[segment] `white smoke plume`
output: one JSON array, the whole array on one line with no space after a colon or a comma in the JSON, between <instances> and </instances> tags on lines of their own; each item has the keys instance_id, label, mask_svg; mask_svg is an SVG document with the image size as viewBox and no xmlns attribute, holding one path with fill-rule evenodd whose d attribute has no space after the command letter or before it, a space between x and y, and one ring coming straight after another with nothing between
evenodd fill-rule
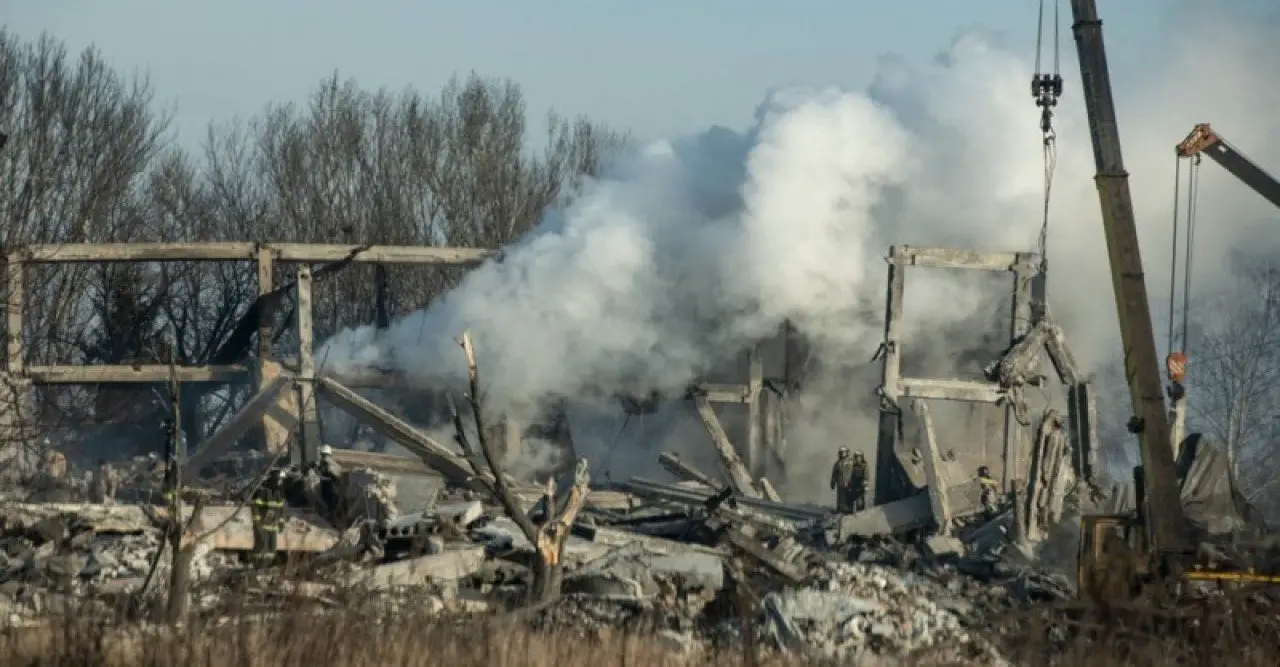
<instances>
[{"instance_id":1,"label":"white smoke plume","mask_svg":"<svg viewBox=\"0 0 1280 667\"><path fill-rule=\"evenodd\" d=\"M821 355L864 366L881 338L885 251L890 244L948 245L987 250L1034 250L1042 216L1043 174L1038 112L1029 94L1030 58L1004 50L981 36L966 34L924 66L889 58L868 90L789 89L770 92L745 133L723 128L640 147L495 261L476 269L432 308L403 317L375 340L372 327L346 331L330 339L317 355L327 371L391 368L426 386L462 379L466 368L455 338L468 329L474 335L493 413L516 409L547 395L607 395L615 391L680 390L789 318L816 340ZM1194 14L1184 17L1195 33L1174 32L1180 40L1155 71L1134 72L1123 60L1112 59L1121 134L1135 198L1150 292L1159 317L1166 311L1174 144L1197 122L1208 120L1259 163L1280 166L1280 133L1272 111L1280 100L1266 65L1280 64L1280 49L1262 27ZM1050 302L1085 365L1110 363L1118 351L1116 319L1093 176L1094 166L1071 38L1063 35L1066 90L1055 120L1059 147L1049 234ZM1250 221L1275 216L1265 202L1207 164L1201 198L1212 203L1214 233L1199 235L1197 290L1224 275L1229 250L1264 238ZM915 269L908 276L908 340L967 320L994 296L951 272ZM852 409L826 412L824 424L807 424L788 446L824 460L837 438L871 443L875 431L869 411ZM600 450L612 436L613 426L588 429L585 438Z\"/></svg>"}]
</instances>

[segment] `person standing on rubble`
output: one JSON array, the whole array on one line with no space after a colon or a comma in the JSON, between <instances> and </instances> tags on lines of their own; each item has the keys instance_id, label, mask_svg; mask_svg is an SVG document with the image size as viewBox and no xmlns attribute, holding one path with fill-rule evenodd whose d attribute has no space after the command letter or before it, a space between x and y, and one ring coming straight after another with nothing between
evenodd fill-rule
<instances>
[{"instance_id":1,"label":"person standing on rubble","mask_svg":"<svg viewBox=\"0 0 1280 667\"><path fill-rule=\"evenodd\" d=\"M865 509L865 499L867 472L866 461L861 452L851 455L849 447L841 447L838 451L837 460L833 466L830 483L831 489L836 490L837 511L842 514L850 514Z\"/></svg>"},{"instance_id":2,"label":"person standing on rubble","mask_svg":"<svg viewBox=\"0 0 1280 667\"><path fill-rule=\"evenodd\" d=\"M264 481L254 493L251 501L254 544L252 555L255 566L264 567L271 565L275 561L278 544L278 534L284 528L285 512L284 488L285 484L285 471L282 469L270 472Z\"/></svg>"},{"instance_id":3,"label":"person standing on rubble","mask_svg":"<svg viewBox=\"0 0 1280 667\"><path fill-rule=\"evenodd\" d=\"M991 476L988 466L984 465L978 468L978 475L977 479L980 489L980 501L984 512L988 517L992 517L996 514L997 508L997 500L1000 486L998 481Z\"/></svg>"},{"instance_id":4,"label":"person standing on rubble","mask_svg":"<svg viewBox=\"0 0 1280 667\"><path fill-rule=\"evenodd\" d=\"M113 466L105 459L99 459L97 467L92 476L90 484L90 494L92 502L104 504L114 504L119 482L119 477Z\"/></svg>"},{"instance_id":5,"label":"person standing on rubble","mask_svg":"<svg viewBox=\"0 0 1280 667\"><path fill-rule=\"evenodd\" d=\"M319 478L319 495L324 506L326 518L334 522L342 512L343 507L342 478L342 471L340 466L334 461L332 447L324 444L319 451L319 459L314 468Z\"/></svg>"}]
</instances>

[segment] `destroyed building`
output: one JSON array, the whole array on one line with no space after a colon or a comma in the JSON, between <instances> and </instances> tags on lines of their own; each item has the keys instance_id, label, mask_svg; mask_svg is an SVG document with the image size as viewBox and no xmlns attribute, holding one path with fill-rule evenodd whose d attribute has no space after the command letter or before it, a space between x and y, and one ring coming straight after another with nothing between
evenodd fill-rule
<instances>
[{"instance_id":1,"label":"destroyed building","mask_svg":"<svg viewBox=\"0 0 1280 667\"><path fill-rule=\"evenodd\" d=\"M979 636L984 612L969 602L940 603L983 585L946 568L903 575L972 551L986 579L995 576L991 544L1006 542L1008 521L987 529L968 520L978 511L972 470L987 464L1021 503L1013 523L1029 540L1063 515L1063 500L1089 472L1092 420L1088 392L1047 309L1034 295L1037 260L1033 255L900 247L889 251L889 304L881 349L880 437L861 436L875 465L875 506L851 516L834 517L831 506L788 501L773 482L788 483L790 402L820 365L794 326L742 352L735 367L697 382L682 396L615 396L619 414L644 414L665 403L696 417L703 458L689 459L654 451L651 458L673 478L595 480L565 541L567 599L579 619L591 605L636 605L679 592L679 604L663 603L674 627L691 628L695 617L738 581L771 582L762 612L777 645L793 651L815 643L839 652L868 650L867 636L888 650L956 642L983 656L993 649ZM274 590L319 598L352 583L386 592L417 586L446 586L439 603L486 609L528 582L527 563L540 549L493 499L498 478L477 451L423 429L417 414L372 400L395 383L394 376L332 377L316 370L308 312L314 263L353 261L475 262L484 252L429 248L307 246L303 244L218 244L184 247L144 245L24 250L19 262L200 258L256 261L263 265L296 261L298 356L281 360L263 346L214 367L24 365L21 339L10 340L6 381L19 390L32 384L115 382L195 384L228 381L254 383L257 392L204 441L189 443L181 477L208 499L186 534L199 547L194 577L216 587L232 578L263 575L244 556L257 547L239 490L280 457L307 464L322 444L337 445L350 508L340 520L293 502L277 546L283 557L315 563L301 578L280 582ZM158 595L164 587L146 583L148 553L161 548L155 463L144 459L127 468L119 505L41 504L8 499L0 516L9 579L23 585L10 607L23 618L50 608L61 595ZM986 380L908 377L897 328L906 266L941 266L1009 272L1016 279L1014 319L1002 356L985 361ZM322 423L317 395L410 455L344 449L343 433ZM1070 593L1061 577L1030 579L1023 573L1020 586L973 594L998 609ZM522 513L547 517L578 482L561 476L553 490L510 480ZM957 439L941 403L963 403L984 433L1006 419L1013 436ZM509 454L532 432L548 424L516 424L500 414L486 431ZM876 538L928 534L935 526L961 546L933 540L922 555L904 543L876 544ZM863 634L833 642L808 614L855 622ZM1041 406L1023 389L1045 385L1042 374L1068 387ZM475 416L447 398L429 410L461 421ZM277 291L268 283L260 287L259 313L270 306ZM22 425L24 403L13 403L6 423ZM9 318L20 332L21 302L10 298ZM234 455L236 444L256 442L256 456ZM216 489L213 475L231 476L233 489ZM560 436L573 461L573 433ZM552 409L546 421L563 421L563 412ZM458 429L459 439L475 438L475 430ZM618 618L616 606L600 618ZM246 329L267 325L246 319Z\"/></svg>"}]
</instances>

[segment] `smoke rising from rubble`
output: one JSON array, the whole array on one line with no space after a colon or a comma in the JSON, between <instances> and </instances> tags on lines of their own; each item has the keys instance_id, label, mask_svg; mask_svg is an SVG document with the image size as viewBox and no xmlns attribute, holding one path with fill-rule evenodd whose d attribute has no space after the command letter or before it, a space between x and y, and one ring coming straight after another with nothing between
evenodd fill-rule
<instances>
[{"instance_id":1,"label":"smoke rising from rubble","mask_svg":"<svg viewBox=\"0 0 1280 667\"><path fill-rule=\"evenodd\" d=\"M873 440L876 372L868 361L881 339L885 277L883 256L889 244L946 245L988 250L1033 250L1039 230L1043 181L1037 110L1027 92L1031 61L972 34L961 36L933 61L921 66L886 57L874 82L865 92L831 88L774 90L758 109L754 126L743 133L717 126L699 135L643 145L506 252L504 261L479 267L429 310L402 317L375 341L372 327L343 331L316 354L326 370L342 373L372 367L396 370L425 387L463 379L466 365L454 339L466 329L473 333L492 412L519 411L545 395L598 396L657 389L678 395L692 378L719 366L788 318L814 339L817 353L849 377L819 379L804 401L819 415L788 435L792 452L819 472L837 441L868 447ZM1112 63L1118 110L1153 301L1160 319L1167 286L1174 145L1196 122L1208 121L1261 165L1280 165L1280 136L1270 115L1280 98L1267 73L1280 51L1265 28L1192 12L1178 19L1195 25L1192 36L1178 29L1155 72L1137 72L1121 58ZM1049 240L1050 302L1083 365L1109 363L1115 356L1117 326L1094 185L1092 155L1070 35L1063 34L1065 93L1055 121L1059 148ZM906 349L941 376L959 373L953 332L994 324L986 305L1008 297L952 272L916 268L908 273ZM1202 171L1202 212L1212 212L1214 233L1197 236L1197 289L1207 289L1225 273L1230 251L1260 237L1252 222L1273 215L1265 203L1212 164ZM614 409L600 427L574 428L580 452L599 459L607 446L634 449L612 434L623 417ZM634 459L651 470L654 450L647 448ZM709 449L699 434L689 449ZM1196 96L1187 97L1187 81L1195 81Z\"/></svg>"}]
</instances>

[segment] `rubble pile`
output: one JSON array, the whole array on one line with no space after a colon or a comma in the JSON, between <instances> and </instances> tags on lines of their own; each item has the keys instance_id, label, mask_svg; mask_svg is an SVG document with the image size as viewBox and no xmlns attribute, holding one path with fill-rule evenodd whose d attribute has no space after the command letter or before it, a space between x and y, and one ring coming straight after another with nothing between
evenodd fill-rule
<instances>
[{"instance_id":1,"label":"rubble pile","mask_svg":"<svg viewBox=\"0 0 1280 667\"><path fill-rule=\"evenodd\" d=\"M85 599L113 601L142 591L143 584L150 574L150 595L163 595L168 580L169 560L155 558L163 540L159 528L144 522L147 517L124 506L78 505L22 505L9 503L0 505L0 604L10 623L61 609L70 611ZM233 556L196 544L191 565L193 578L205 581L235 565Z\"/></svg>"},{"instance_id":2,"label":"rubble pile","mask_svg":"<svg viewBox=\"0 0 1280 667\"><path fill-rule=\"evenodd\" d=\"M898 520L893 506L876 506L850 515L741 492L667 456L684 481L669 483L635 479L589 489L580 478L559 488L582 489L580 512L570 514L563 543L561 596L524 614L536 625L588 635L619 629L647 631L680 653L740 640L750 632L776 649L798 657L843 660L921 656L973 664L1004 664L998 648L1011 618L1038 604L1072 598L1074 590L1067 575L1035 568L1037 554L1016 545L1016 500L953 520L945 531L916 519ZM526 517L511 517L494 494L448 478L407 507L392 477L378 472L378 456L361 453L368 466L330 472L332 490L315 489L315 479L287 503L273 563L248 558L260 546L246 504L263 471L245 466L234 483L222 468L215 488L187 487L183 495L203 497L199 516L186 507L184 544L194 544L191 602L194 611L221 616L279 607L282 599L340 611L351 594L372 595L389 605L446 615L527 609L537 560L545 556L542 533L531 542L524 518L541 528L555 523L569 499L544 488L512 486ZM131 501L34 503L22 492L0 499L0 621L14 623L88 607L106 610L123 601L152 600L167 595L169 557L158 558L165 521L154 458L120 466Z\"/></svg>"},{"instance_id":3,"label":"rubble pile","mask_svg":"<svg viewBox=\"0 0 1280 667\"><path fill-rule=\"evenodd\" d=\"M910 574L904 575L883 567L840 563L832 563L823 568L810 586L771 593L762 600L769 633L782 647L825 658L856 659L868 654L909 654L945 646L967 660L982 660L987 664L998 662L999 656L992 645L966 628L957 612L972 614L976 608L956 598L957 593L932 581Z\"/></svg>"}]
</instances>

